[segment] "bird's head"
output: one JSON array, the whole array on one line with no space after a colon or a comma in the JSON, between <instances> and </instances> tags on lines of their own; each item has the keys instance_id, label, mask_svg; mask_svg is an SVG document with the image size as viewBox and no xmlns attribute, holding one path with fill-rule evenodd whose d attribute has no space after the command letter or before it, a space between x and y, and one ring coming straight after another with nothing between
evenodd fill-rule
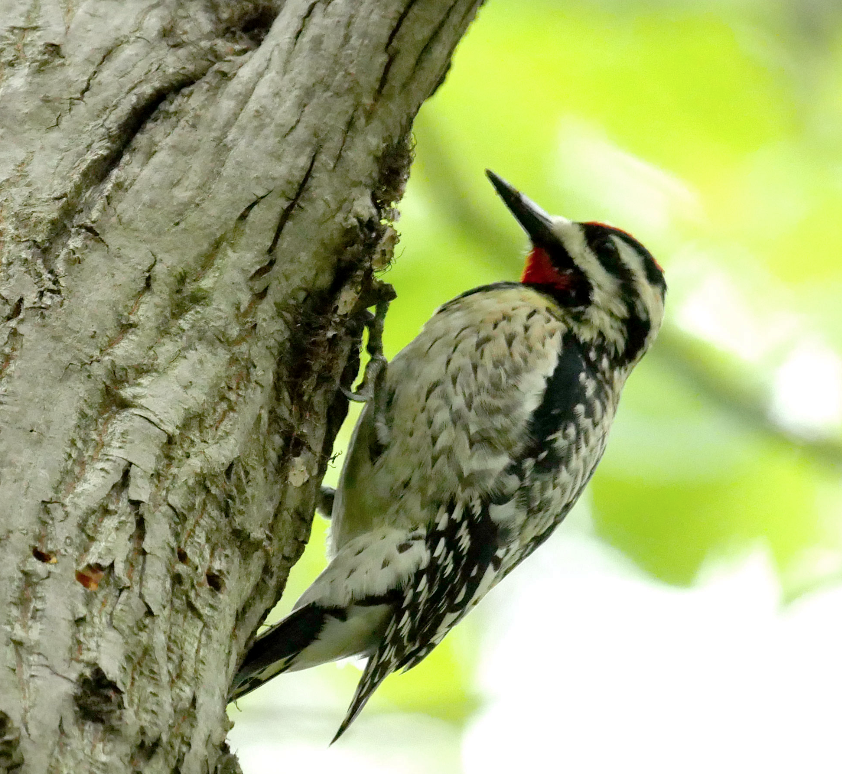
<instances>
[{"instance_id":1,"label":"bird's head","mask_svg":"<svg viewBox=\"0 0 842 774\"><path fill-rule=\"evenodd\" d=\"M527 256L521 281L552 296L568 311L579 335L586 340L603 339L622 361L632 364L642 356L657 334L663 318L666 285L661 267L645 247L624 231L601 223L591 222L575 222L559 216L551 216L493 172L487 170L487 174L498 193L530 238L532 246Z\"/></svg>"}]
</instances>

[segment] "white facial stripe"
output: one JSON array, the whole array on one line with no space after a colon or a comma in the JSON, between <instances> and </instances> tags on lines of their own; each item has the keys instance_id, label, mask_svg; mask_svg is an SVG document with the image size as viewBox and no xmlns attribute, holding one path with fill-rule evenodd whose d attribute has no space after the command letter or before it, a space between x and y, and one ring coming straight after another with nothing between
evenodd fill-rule
<instances>
[{"instance_id":1,"label":"white facial stripe","mask_svg":"<svg viewBox=\"0 0 842 774\"><path fill-rule=\"evenodd\" d=\"M556 233L560 233L560 230L566 229L575 224L568 219L562 216L548 216L553 225L553 229Z\"/></svg>"},{"instance_id":2,"label":"white facial stripe","mask_svg":"<svg viewBox=\"0 0 842 774\"><path fill-rule=\"evenodd\" d=\"M588 245L585 236L585 232L580 224L562 219L564 222L554 223L555 232L578 267L585 273L592 285L592 303L604 310L620 316L625 315L625 308L619 293L619 282L617 278L607 271Z\"/></svg>"}]
</instances>

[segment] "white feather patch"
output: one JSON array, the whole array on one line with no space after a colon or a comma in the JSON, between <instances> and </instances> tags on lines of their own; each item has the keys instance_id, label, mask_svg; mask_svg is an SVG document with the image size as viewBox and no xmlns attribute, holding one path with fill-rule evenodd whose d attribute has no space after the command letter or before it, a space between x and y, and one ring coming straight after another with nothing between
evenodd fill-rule
<instances>
[{"instance_id":1,"label":"white feather patch","mask_svg":"<svg viewBox=\"0 0 842 774\"><path fill-rule=\"evenodd\" d=\"M409 533L399 529L381 528L351 540L342 547L327 567L296 603L295 609L312 602L324 607L345 607L353 602L380 597L396 589L402 589L418 569L429 562L429 552L425 544L423 531L419 530Z\"/></svg>"}]
</instances>

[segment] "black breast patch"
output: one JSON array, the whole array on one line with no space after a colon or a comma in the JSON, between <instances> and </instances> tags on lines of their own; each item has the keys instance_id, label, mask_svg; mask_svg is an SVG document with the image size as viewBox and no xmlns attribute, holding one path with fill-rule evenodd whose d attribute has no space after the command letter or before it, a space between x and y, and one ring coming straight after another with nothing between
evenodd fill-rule
<instances>
[{"instance_id":1,"label":"black breast patch","mask_svg":"<svg viewBox=\"0 0 842 774\"><path fill-rule=\"evenodd\" d=\"M547 381L545 391L541 402L532 415L529 427L530 444L524 451L524 457L534 459L538 467L553 468L564 462L557 447L550 439L568 423L577 423L584 417L593 416L594 401L604 399L604 382L599 377L595 362L597 355L584 350L582 344L572 336L568 335L563 338L556 367Z\"/></svg>"}]
</instances>

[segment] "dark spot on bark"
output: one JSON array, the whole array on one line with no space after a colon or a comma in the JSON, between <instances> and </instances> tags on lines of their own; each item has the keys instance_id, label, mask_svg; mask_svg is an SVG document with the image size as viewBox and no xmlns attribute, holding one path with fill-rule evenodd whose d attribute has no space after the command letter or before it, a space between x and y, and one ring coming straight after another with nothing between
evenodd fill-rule
<instances>
[{"instance_id":1,"label":"dark spot on bark","mask_svg":"<svg viewBox=\"0 0 842 774\"><path fill-rule=\"evenodd\" d=\"M253 272L248 279L253 282L262 278L270 272L276 263L276 259L272 258Z\"/></svg>"},{"instance_id":2,"label":"dark spot on bark","mask_svg":"<svg viewBox=\"0 0 842 774\"><path fill-rule=\"evenodd\" d=\"M37 547L33 547L32 554L35 559L41 562L51 564L55 564L57 561L56 555L42 550Z\"/></svg>"},{"instance_id":3,"label":"dark spot on bark","mask_svg":"<svg viewBox=\"0 0 842 774\"><path fill-rule=\"evenodd\" d=\"M137 746L132 762L134 766L134 771L142 771L143 767L140 764L149 762L160 747L161 741L160 737L153 740L149 740L141 739Z\"/></svg>"},{"instance_id":4,"label":"dark spot on bark","mask_svg":"<svg viewBox=\"0 0 842 774\"><path fill-rule=\"evenodd\" d=\"M220 592L224 589L224 584L222 576L215 572L210 571L206 573L206 581L209 587L215 591Z\"/></svg>"},{"instance_id":5,"label":"dark spot on bark","mask_svg":"<svg viewBox=\"0 0 842 774\"><path fill-rule=\"evenodd\" d=\"M304 450L305 445L303 439L298 436L293 436L290 440L288 450L288 454L293 458L300 456Z\"/></svg>"},{"instance_id":6,"label":"dark spot on bark","mask_svg":"<svg viewBox=\"0 0 842 774\"><path fill-rule=\"evenodd\" d=\"M10 313L6 316L5 321L9 321L18 317L21 313L23 309L23 297L19 297L13 307Z\"/></svg>"},{"instance_id":7,"label":"dark spot on bark","mask_svg":"<svg viewBox=\"0 0 842 774\"><path fill-rule=\"evenodd\" d=\"M182 548L178 548L176 553L178 561L183 564L186 564L188 561L188 555L186 551Z\"/></svg>"},{"instance_id":8,"label":"dark spot on bark","mask_svg":"<svg viewBox=\"0 0 842 774\"><path fill-rule=\"evenodd\" d=\"M104 671L98 666L94 666L91 671L81 676L74 699L78 713L84 721L102 724L114 725L124 706L123 694L119 687L105 675Z\"/></svg>"},{"instance_id":9,"label":"dark spot on bark","mask_svg":"<svg viewBox=\"0 0 842 774\"><path fill-rule=\"evenodd\" d=\"M251 13L241 23L240 30L243 33L256 44L260 44L268 32L277 14L276 10L271 3L258 3L250 9Z\"/></svg>"},{"instance_id":10,"label":"dark spot on bark","mask_svg":"<svg viewBox=\"0 0 842 774\"><path fill-rule=\"evenodd\" d=\"M23 765L24 761L23 755L20 749L20 731L9 716L0 710L0 771L7 772L11 772L17 769Z\"/></svg>"},{"instance_id":11,"label":"dark spot on bark","mask_svg":"<svg viewBox=\"0 0 842 774\"><path fill-rule=\"evenodd\" d=\"M89 564L80 570L77 570L75 574L76 580L89 591L96 591L105 573L105 568L98 564Z\"/></svg>"},{"instance_id":12,"label":"dark spot on bark","mask_svg":"<svg viewBox=\"0 0 842 774\"><path fill-rule=\"evenodd\" d=\"M279 0L245 0L245 2L231 3L216 3L221 33L237 45L249 49L257 48L264 39L276 18L282 4Z\"/></svg>"},{"instance_id":13,"label":"dark spot on bark","mask_svg":"<svg viewBox=\"0 0 842 774\"><path fill-rule=\"evenodd\" d=\"M64 59L60 44L53 42L45 42L42 47L43 57L45 60L60 59Z\"/></svg>"},{"instance_id":14,"label":"dark spot on bark","mask_svg":"<svg viewBox=\"0 0 842 774\"><path fill-rule=\"evenodd\" d=\"M393 208L395 204L402 198L408 177L409 169L414 156L414 141L410 129L401 134L389 145L385 149L379 160L379 177L377 185L372 192L372 198L375 205L380 211L381 217L388 221L396 221L396 214Z\"/></svg>"}]
</instances>

